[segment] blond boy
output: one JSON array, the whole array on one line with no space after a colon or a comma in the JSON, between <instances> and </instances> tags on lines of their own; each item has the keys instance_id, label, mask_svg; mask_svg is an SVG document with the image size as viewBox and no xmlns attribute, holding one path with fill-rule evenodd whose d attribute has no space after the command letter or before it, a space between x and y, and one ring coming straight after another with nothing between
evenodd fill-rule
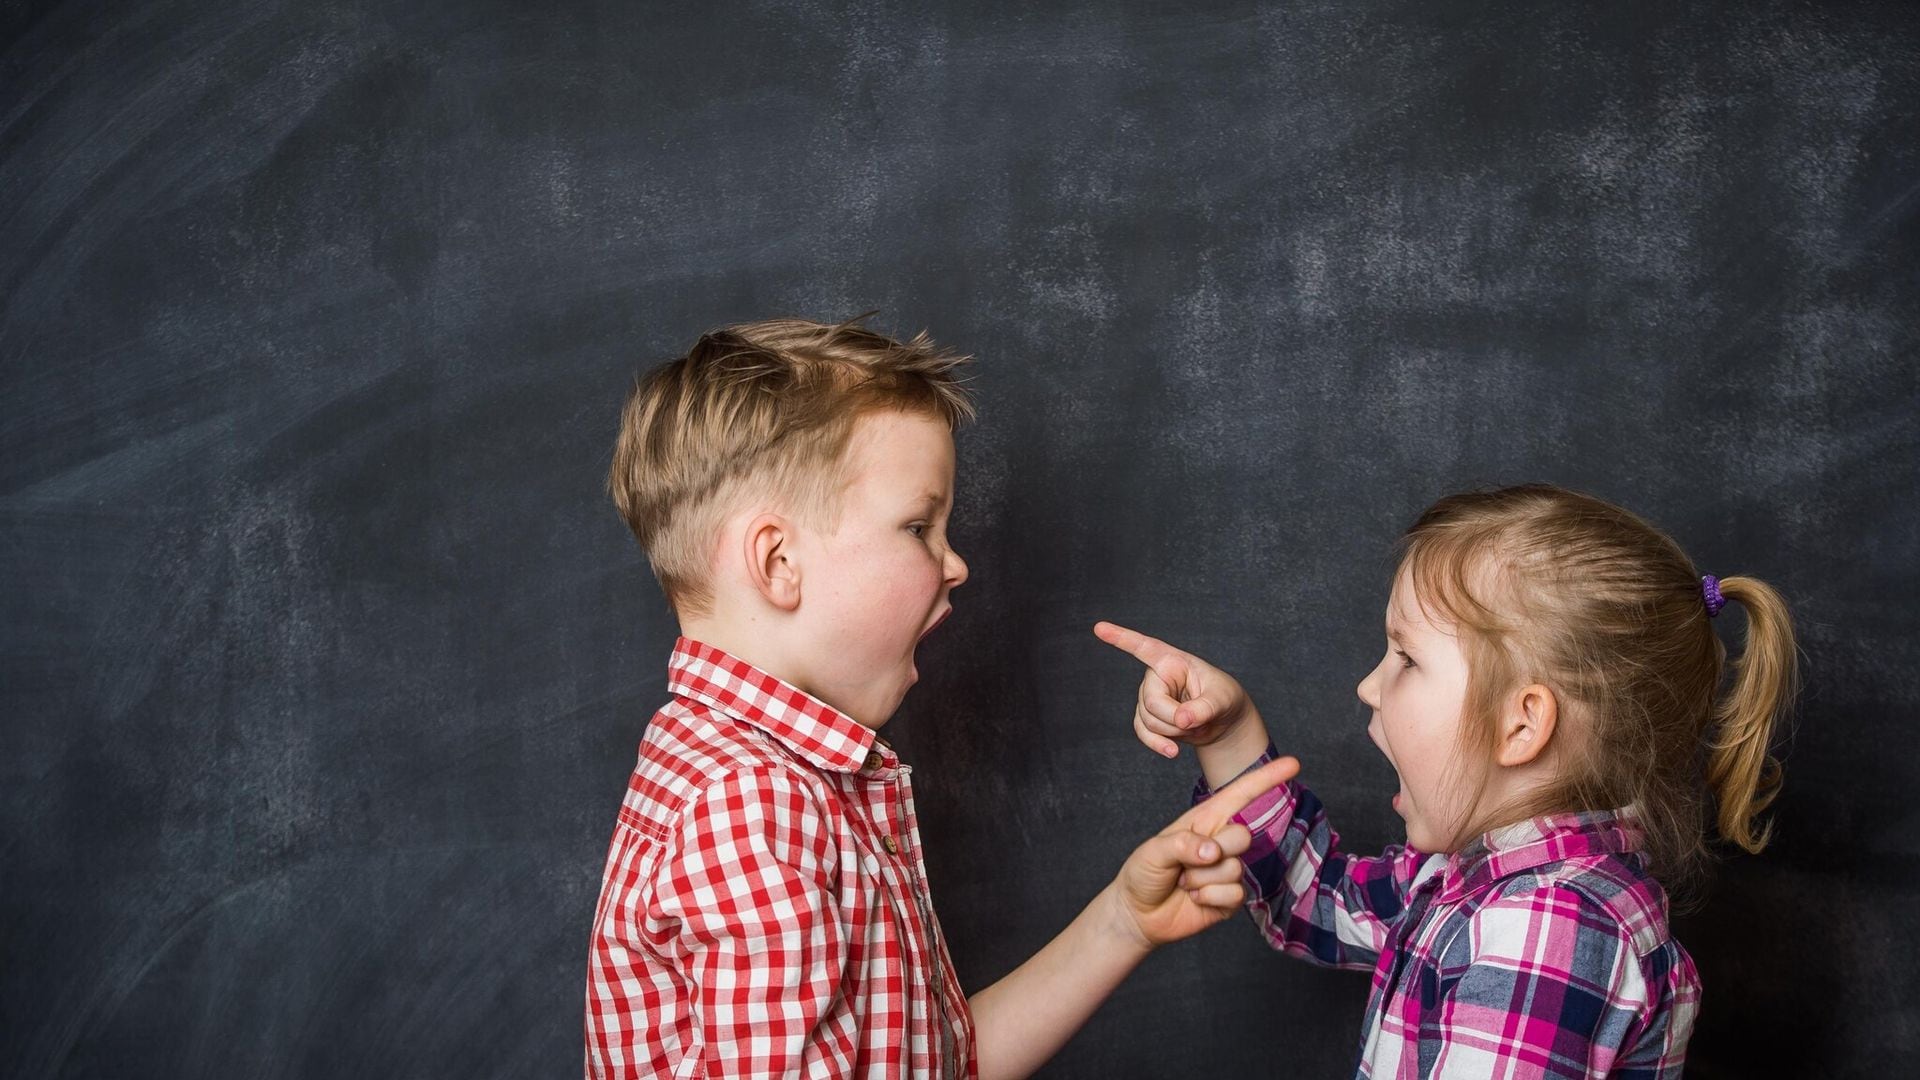
<instances>
[{"instance_id":1,"label":"blond boy","mask_svg":"<svg viewBox=\"0 0 1920 1080\"><path fill-rule=\"evenodd\" d=\"M649 722L611 844L593 929L587 994L586 1069L588 1076L1022 1077L1045 1062L1148 951L1231 915L1242 898L1238 860L1248 835L1227 817L1248 799L1292 773L1284 760L1187 815L1135 851L1114 881L1058 937L1020 968L968 1000L956 979L927 885L907 768L877 735L917 676L914 647L944 619L969 568L946 538L954 481L953 429L973 414L955 371L965 361L919 337L901 344L860 325L777 320L717 330L638 382L624 412L609 487L648 556L681 625L669 669L670 700Z\"/></svg>"}]
</instances>

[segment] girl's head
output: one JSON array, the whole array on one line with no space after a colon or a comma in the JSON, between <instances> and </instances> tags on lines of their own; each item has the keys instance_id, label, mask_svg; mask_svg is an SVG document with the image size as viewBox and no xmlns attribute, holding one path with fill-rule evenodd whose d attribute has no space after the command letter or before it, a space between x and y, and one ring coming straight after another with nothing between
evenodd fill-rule
<instances>
[{"instance_id":1,"label":"girl's head","mask_svg":"<svg viewBox=\"0 0 1920 1080\"><path fill-rule=\"evenodd\" d=\"M1407 532L1387 617L1388 653L1358 689L1374 713L1368 731L1399 772L1403 788L1395 799L1415 848L1453 851L1484 830L1545 813L1634 807L1654 870L1674 883L1689 877L1705 850L1704 821L1711 810L1721 835L1750 851L1760 851L1768 835L1755 821L1777 790L1779 769L1767 753L1774 727L1792 696L1796 656L1788 614L1777 593L1757 579L1733 577L1717 583L1721 596L1746 608L1748 639L1725 694L1721 692L1725 652L1713 630L1700 574L1672 540L1634 514L1604 501L1550 486L1537 485L1450 496L1431 506Z\"/></svg>"}]
</instances>

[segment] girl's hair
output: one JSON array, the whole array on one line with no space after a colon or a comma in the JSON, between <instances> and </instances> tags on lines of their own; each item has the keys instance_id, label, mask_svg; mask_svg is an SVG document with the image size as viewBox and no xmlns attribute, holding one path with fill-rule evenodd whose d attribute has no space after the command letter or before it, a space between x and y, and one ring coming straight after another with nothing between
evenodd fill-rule
<instances>
[{"instance_id":1,"label":"girl's hair","mask_svg":"<svg viewBox=\"0 0 1920 1080\"><path fill-rule=\"evenodd\" d=\"M1720 595L1745 607L1747 641L1723 693L1725 650L1712 627L1700 573L1672 539L1636 515L1601 499L1542 484L1445 497L1424 512L1403 538L1401 567L1411 573L1416 596L1427 611L1455 625L1471 672L1462 717L1465 744L1489 761L1504 696L1536 681L1554 691L1561 714L1554 741L1563 764L1554 783L1521 806L1500 807L1479 818L1481 828L1546 813L1634 807L1651 869L1678 893L1691 887L1707 853L1705 824L1711 812L1720 836L1753 853L1763 849L1771 829L1757 818L1777 794L1781 770L1768 748L1795 691L1797 653L1788 612L1776 590L1752 577L1719 580Z\"/></svg>"}]
</instances>

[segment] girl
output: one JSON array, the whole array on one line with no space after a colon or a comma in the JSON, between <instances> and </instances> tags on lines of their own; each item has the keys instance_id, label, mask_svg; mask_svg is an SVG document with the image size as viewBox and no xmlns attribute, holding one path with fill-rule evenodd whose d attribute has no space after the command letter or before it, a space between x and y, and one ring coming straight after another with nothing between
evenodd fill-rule
<instances>
[{"instance_id":1,"label":"girl","mask_svg":"<svg viewBox=\"0 0 1920 1080\"><path fill-rule=\"evenodd\" d=\"M1407 841L1369 859L1344 853L1319 801L1297 782L1274 790L1238 815L1254 834L1243 860L1251 914L1272 946L1323 965L1374 970L1356 1075L1364 1077L1679 1077L1701 990L1693 962L1668 931L1666 888L1688 889L1705 856L1708 817L1722 837L1754 853L1768 840L1756 817L1774 797L1780 773L1767 748L1792 692L1796 656L1787 610L1775 591L1756 579L1701 577L1673 540L1631 513L1600 500L1553 487L1529 486L1442 498L1407 531L1386 617L1387 653L1357 689L1371 711L1368 734L1400 778L1391 803L1405 820ZM1095 633L1148 664L1133 724L1141 741L1171 757L1181 741L1195 746L1205 775L1196 802L1249 766L1277 757L1258 712L1235 680L1195 657L1106 622ZM1731 600L1747 610L1746 646L1722 694L1724 651L1709 621Z\"/></svg>"}]
</instances>

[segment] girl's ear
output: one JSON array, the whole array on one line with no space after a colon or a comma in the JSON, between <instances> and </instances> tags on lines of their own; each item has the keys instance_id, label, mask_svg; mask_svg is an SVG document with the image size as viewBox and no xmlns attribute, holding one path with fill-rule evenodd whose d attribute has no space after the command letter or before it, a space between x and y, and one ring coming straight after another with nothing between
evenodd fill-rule
<instances>
[{"instance_id":1,"label":"girl's ear","mask_svg":"<svg viewBox=\"0 0 1920 1080\"><path fill-rule=\"evenodd\" d=\"M747 578L767 602L784 611L796 610L801 600L801 579L795 532L792 523L779 514L762 513L748 523L743 539Z\"/></svg>"},{"instance_id":2,"label":"girl's ear","mask_svg":"<svg viewBox=\"0 0 1920 1080\"><path fill-rule=\"evenodd\" d=\"M1509 698L1501 716L1493 760L1500 766L1509 767L1524 765L1536 760L1546 749L1556 730L1558 709L1556 694L1547 686L1535 683L1522 688Z\"/></svg>"}]
</instances>

